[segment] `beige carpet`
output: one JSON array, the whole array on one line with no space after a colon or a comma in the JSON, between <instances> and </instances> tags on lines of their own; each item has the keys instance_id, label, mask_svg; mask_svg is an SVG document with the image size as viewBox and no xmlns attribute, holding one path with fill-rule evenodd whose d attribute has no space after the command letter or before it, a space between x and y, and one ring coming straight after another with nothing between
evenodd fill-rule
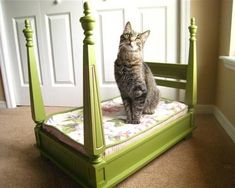
<instances>
[{"instance_id":1,"label":"beige carpet","mask_svg":"<svg viewBox=\"0 0 235 188\"><path fill-rule=\"evenodd\" d=\"M148 165L118 185L118 188L235 188L235 145L220 126L212 115L198 115L196 122L198 128L195 130L192 138L181 142L171 149L153 161ZM35 141L33 129L34 125L30 118L30 108L22 107L17 109L0 109L0 187L3 188L57 188L78 187L75 182L48 161L44 159L40 158L38 151L34 146ZM49 108L46 110L52 112L56 108Z\"/></svg>"}]
</instances>

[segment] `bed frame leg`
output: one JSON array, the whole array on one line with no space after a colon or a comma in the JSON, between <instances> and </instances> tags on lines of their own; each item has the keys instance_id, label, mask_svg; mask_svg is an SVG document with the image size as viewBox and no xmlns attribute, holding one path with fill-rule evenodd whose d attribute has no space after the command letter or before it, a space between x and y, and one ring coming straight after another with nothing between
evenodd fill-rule
<instances>
[{"instance_id":1,"label":"bed frame leg","mask_svg":"<svg viewBox=\"0 0 235 188\"><path fill-rule=\"evenodd\" d=\"M84 121L84 148L90 158L92 163L100 163L103 159L102 155L105 149L104 136L102 124L103 124L102 117L102 113L100 103L99 87L97 75L96 70L94 38L93 37L93 32L95 21L91 14L90 6L89 6L88 2L84 2L84 16L80 20L84 33L85 37L83 41L83 91Z\"/></svg>"},{"instance_id":2,"label":"bed frame leg","mask_svg":"<svg viewBox=\"0 0 235 188\"><path fill-rule=\"evenodd\" d=\"M191 24L189 27L190 37L189 42L190 40L189 50L188 65L187 74L186 93L186 103L189 107L189 110L194 109L195 106L197 102L197 65L196 46L196 37L197 27L195 23L195 18L192 18L191 20Z\"/></svg>"},{"instance_id":3,"label":"bed frame leg","mask_svg":"<svg viewBox=\"0 0 235 188\"><path fill-rule=\"evenodd\" d=\"M30 96L31 112L33 121L37 124L43 122L45 119L45 114L44 105L42 97L39 79L36 62L34 50L33 39L33 32L30 25L30 22L27 18L25 21L25 28L23 31L24 34L27 42L26 41L27 53L28 68L29 82L29 90Z\"/></svg>"}]
</instances>

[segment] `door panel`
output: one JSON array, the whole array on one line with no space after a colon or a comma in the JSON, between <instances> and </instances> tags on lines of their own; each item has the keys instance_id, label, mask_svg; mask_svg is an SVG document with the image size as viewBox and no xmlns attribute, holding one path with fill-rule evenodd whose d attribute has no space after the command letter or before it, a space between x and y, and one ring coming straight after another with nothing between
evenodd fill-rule
<instances>
[{"instance_id":1,"label":"door panel","mask_svg":"<svg viewBox=\"0 0 235 188\"><path fill-rule=\"evenodd\" d=\"M164 7L154 7L152 8L143 8L139 9L140 18L142 23L141 24L142 28L141 29L142 31L149 30L151 31L149 38L146 43L144 50L144 59L147 61L152 61L165 62L167 57L166 51L167 39L167 29L166 25L167 21L166 12L166 8ZM156 23L158 24L153 24L152 22L152 18L156 18Z\"/></svg>"},{"instance_id":2,"label":"door panel","mask_svg":"<svg viewBox=\"0 0 235 188\"><path fill-rule=\"evenodd\" d=\"M114 37L119 36L122 29L124 17L124 13L123 9L119 9L117 10L111 10L99 11L99 17L100 39L100 49L98 52L101 56L102 75L103 79L102 80L102 84L106 84L113 83L115 82L114 75L115 74L111 74L113 71L113 64L114 58L112 57L116 57L118 49L119 41L117 40L113 41ZM110 26L112 26L115 19L115 30L112 30L112 32L110 32ZM112 50L109 49L112 48Z\"/></svg>"},{"instance_id":3,"label":"door panel","mask_svg":"<svg viewBox=\"0 0 235 188\"><path fill-rule=\"evenodd\" d=\"M51 81L54 86L63 86L61 85L68 86L75 86L74 69L74 60L72 54L73 54L72 49L73 49L72 45L70 18L69 14L61 14L57 15L51 15L47 16L47 38L49 49L49 54L50 60L49 58L50 65Z\"/></svg>"}]
</instances>

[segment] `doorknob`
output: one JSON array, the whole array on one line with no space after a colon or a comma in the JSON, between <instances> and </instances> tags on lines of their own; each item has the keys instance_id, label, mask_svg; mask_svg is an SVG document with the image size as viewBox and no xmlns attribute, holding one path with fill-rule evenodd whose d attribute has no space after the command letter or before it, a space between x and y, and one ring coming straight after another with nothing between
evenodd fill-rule
<instances>
[{"instance_id":1,"label":"doorknob","mask_svg":"<svg viewBox=\"0 0 235 188\"><path fill-rule=\"evenodd\" d=\"M62 0L54 0L53 3L54 4L56 5L61 3Z\"/></svg>"}]
</instances>

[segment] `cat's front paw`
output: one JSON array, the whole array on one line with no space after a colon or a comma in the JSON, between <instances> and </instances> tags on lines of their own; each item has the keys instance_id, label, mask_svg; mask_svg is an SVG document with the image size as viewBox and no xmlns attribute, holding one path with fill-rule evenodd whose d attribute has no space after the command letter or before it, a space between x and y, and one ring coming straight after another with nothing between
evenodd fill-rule
<instances>
[{"instance_id":1,"label":"cat's front paw","mask_svg":"<svg viewBox=\"0 0 235 188\"><path fill-rule=\"evenodd\" d=\"M132 120L130 119L126 119L125 123L127 124L131 124L132 122Z\"/></svg>"},{"instance_id":2,"label":"cat's front paw","mask_svg":"<svg viewBox=\"0 0 235 188\"><path fill-rule=\"evenodd\" d=\"M155 111L153 110L147 109L143 111L143 114L150 114L150 115L155 113Z\"/></svg>"},{"instance_id":3,"label":"cat's front paw","mask_svg":"<svg viewBox=\"0 0 235 188\"><path fill-rule=\"evenodd\" d=\"M129 124L140 124L140 120L132 120L128 121L129 120L125 121Z\"/></svg>"}]
</instances>

